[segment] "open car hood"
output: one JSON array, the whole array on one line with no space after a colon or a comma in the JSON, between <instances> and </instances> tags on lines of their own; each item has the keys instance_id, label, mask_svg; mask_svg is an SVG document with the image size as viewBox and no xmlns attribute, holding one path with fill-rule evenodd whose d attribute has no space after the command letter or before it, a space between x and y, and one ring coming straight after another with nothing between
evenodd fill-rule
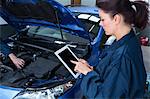
<instances>
[{"instance_id":1,"label":"open car hood","mask_svg":"<svg viewBox=\"0 0 150 99\"><path fill-rule=\"evenodd\" d=\"M24 26L31 25L38 25L53 26L61 28L66 29L73 31L75 31L75 35L79 35L81 37L90 39L88 34L83 28L80 24L78 20L73 15L69 10L57 2L53 0L0 0L0 14L8 23L14 27L19 30L20 29Z\"/></svg>"}]
</instances>

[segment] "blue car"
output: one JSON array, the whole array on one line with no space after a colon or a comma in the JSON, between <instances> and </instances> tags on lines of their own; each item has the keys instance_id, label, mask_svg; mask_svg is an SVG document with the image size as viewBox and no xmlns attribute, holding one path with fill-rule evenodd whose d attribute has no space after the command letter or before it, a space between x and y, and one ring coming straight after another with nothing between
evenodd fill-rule
<instances>
[{"instance_id":1,"label":"blue car","mask_svg":"<svg viewBox=\"0 0 150 99\"><path fill-rule=\"evenodd\" d=\"M98 8L97 7L93 7L82 5L66 5L68 6L64 6L66 7L79 19L86 31L90 32L90 34L94 39L97 35L100 27L99 25L100 19L98 11Z\"/></svg>"},{"instance_id":2,"label":"blue car","mask_svg":"<svg viewBox=\"0 0 150 99\"><path fill-rule=\"evenodd\" d=\"M0 33L1 39L6 42L13 52L19 57L25 60L25 65L23 69L16 69L8 57L3 56L2 61L3 64L0 65L0 99L56 99L54 98L63 99L68 99L70 98L79 99L83 97L82 93L80 89L80 79L82 78L75 79L70 73L63 65L54 54L55 51L61 48L67 44L71 45L73 46L69 48L80 58L89 59L90 54L97 55L93 54L98 52L99 41L101 40L103 32L103 28L99 28L98 36L94 39L89 32L85 30L80 21L66 8L57 2L53 0L0 0L0 19L6 23L0 25L1 30ZM97 51L92 51L93 53L89 53L93 47L97 48ZM8 40L4 39L8 37Z\"/></svg>"}]
</instances>

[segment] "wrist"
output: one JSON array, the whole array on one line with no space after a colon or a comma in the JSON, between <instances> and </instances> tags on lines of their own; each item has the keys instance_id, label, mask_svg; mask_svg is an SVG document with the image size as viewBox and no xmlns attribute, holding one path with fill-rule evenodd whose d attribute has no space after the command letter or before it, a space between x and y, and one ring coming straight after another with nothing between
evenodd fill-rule
<instances>
[{"instance_id":1,"label":"wrist","mask_svg":"<svg viewBox=\"0 0 150 99\"><path fill-rule=\"evenodd\" d=\"M86 70L84 74L86 75L90 72L93 71L93 68L90 67L88 70Z\"/></svg>"},{"instance_id":2,"label":"wrist","mask_svg":"<svg viewBox=\"0 0 150 99\"><path fill-rule=\"evenodd\" d=\"M18 58L12 53L11 53L8 55L11 60L13 61Z\"/></svg>"}]
</instances>

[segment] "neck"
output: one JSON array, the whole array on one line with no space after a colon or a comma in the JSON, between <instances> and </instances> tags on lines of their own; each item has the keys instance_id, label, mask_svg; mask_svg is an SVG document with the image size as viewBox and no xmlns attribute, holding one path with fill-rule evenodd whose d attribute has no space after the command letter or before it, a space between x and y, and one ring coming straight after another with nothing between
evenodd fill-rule
<instances>
[{"instance_id":1,"label":"neck","mask_svg":"<svg viewBox=\"0 0 150 99\"><path fill-rule=\"evenodd\" d=\"M131 31L131 26L124 26L120 27L117 31L116 29L116 33L114 34L116 37L117 42L119 40L126 35Z\"/></svg>"}]
</instances>

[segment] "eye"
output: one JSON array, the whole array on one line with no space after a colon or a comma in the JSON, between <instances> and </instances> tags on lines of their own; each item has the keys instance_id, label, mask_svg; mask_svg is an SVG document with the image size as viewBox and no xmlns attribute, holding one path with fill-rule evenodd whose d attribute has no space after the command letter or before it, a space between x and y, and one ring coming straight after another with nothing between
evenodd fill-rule
<instances>
[{"instance_id":1,"label":"eye","mask_svg":"<svg viewBox=\"0 0 150 99\"><path fill-rule=\"evenodd\" d=\"M105 20L101 18L100 21L104 21Z\"/></svg>"}]
</instances>

